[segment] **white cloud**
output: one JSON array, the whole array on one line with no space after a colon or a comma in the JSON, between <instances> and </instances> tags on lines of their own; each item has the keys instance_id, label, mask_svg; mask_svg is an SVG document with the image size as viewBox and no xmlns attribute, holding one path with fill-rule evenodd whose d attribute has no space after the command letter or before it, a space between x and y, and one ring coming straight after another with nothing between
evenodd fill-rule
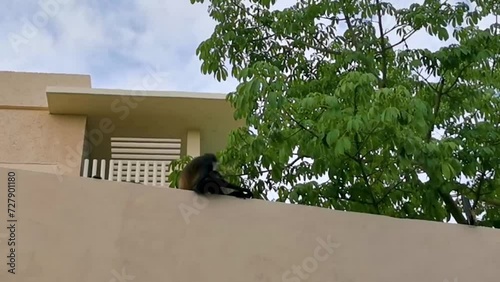
<instances>
[{"instance_id":1,"label":"white cloud","mask_svg":"<svg viewBox=\"0 0 500 282\"><path fill-rule=\"evenodd\" d=\"M207 5L192 5L188 0L170 1L148 0L120 2L112 5L105 1L43 0L26 0L10 3L8 8L0 12L0 34L5 35L0 38L0 63L5 70L68 73L82 73L92 75L93 86L105 88L129 88L138 84L148 66L153 66L171 74L171 78L161 85L159 89L228 92L235 86L234 82L218 83L210 76L200 74L200 62L195 55L195 50L200 42L211 35L214 25L207 13ZM44 14L46 19L38 24L32 18L39 18ZM17 34L18 44L12 44L12 37ZM52 4L43 6L39 2Z\"/></svg>"},{"instance_id":2,"label":"white cloud","mask_svg":"<svg viewBox=\"0 0 500 282\"><path fill-rule=\"evenodd\" d=\"M217 92L227 92L233 90L236 85L235 80L219 83L212 76L200 74L201 63L195 54L195 50L201 41L209 37L215 25L208 15L206 3L192 5L189 0L166 1L162 0L121 1L115 2L92 0L81 1L71 0L26 0L22 1L8 1L5 8L0 11L0 34L4 35L0 40L0 63L5 70L22 71L80 73L92 75L93 86L104 88L130 88L143 77L147 66L155 66L171 74L171 78L160 85L160 89L175 90ZM425 47L435 50L444 44L438 40L424 35L416 35L409 41L413 47ZM12 34L25 35L29 28L28 21L36 28L34 35L19 43L17 53L9 38ZM296 2L292 0L284 0L277 3L277 7L282 8Z\"/></svg>"}]
</instances>

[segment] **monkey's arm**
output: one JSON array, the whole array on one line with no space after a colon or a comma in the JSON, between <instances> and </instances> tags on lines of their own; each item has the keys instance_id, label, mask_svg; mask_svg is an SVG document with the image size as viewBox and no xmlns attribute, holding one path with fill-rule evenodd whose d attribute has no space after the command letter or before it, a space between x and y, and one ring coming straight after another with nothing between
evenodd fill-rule
<instances>
[{"instance_id":1,"label":"monkey's arm","mask_svg":"<svg viewBox=\"0 0 500 282\"><path fill-rule=\"evenodd\" d=\"M195 173L192 183L192 190L199 194L212 193L219 192L211 190L221 190L216 188L221 186L218 185L217 178L212 176L214 172L211 167L206 165L202 165Z\"/></svg>"},{"instance_id":2,"label":"monkey's arm","mask_svg":"<svg viewBox=\"0 0 500 282\"><path fill-rule=\"evenodd\" d=\"M218 171L212 171L209 177L216 182L218 187L219 187L218 192L218 194L234 196L240 198L253 198L253 194L250 190L231 183L226 180ZM235 191L225 194L220 187L227 188Z\"/></svg>"},{"instance_id":3,"label":"monkey's arm","mask_svg":"<svg viewBox=\"0 0 500 282\"><path fill-rule=\"evenodd\" d=\"M234 197L247 199L248 198L253 198L253 195L250 190L242 188L241 189L243 190L239 191L234 191L226 195L234 196Z\"/></svg>"}]
</instances>

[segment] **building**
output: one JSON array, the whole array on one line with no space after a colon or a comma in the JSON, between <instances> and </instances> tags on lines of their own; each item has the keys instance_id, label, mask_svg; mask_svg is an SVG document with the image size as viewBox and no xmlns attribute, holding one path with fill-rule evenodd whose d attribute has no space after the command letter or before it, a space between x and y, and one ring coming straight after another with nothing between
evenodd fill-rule
<instances>
[{"instance_id":1,"label":"building","mask_svg":"<svg viewBox=\"0 0 500 282\"><path fill-rule=\"evenodd\" d=\"M133 181L156 186L168 186L168 163L184 155L196 156L204 152L216 152L225 146L229 132L243 123L234 120L232 107L224 94L202 93L186 93L163 91L146 91L98 89L92 88L90 75L56 74L12 72L0 72L0 84L3 92L0 98L0 126L4 130L0 142L0 166L55 173L62 175L78 175L86 177L98 176L115 181ZM142 80L145 87L154 85L160 78L152 72Z\"/></svg>"},{"instance_id":2,"label":"building","mask_svg":"<svg viewBox=\"0 0 500 282\"><path fill-rule=\"evenodd\" d=\"M166 185L164 163L184 154L196 155L223 148L228 132L239 125L233 120L231 108L222 95L208 94L92 89L89 76L0 72L0 216L0 282L43 282L66 281L82 282L197 281L246 281L321 282L328 281L413 282L432 281L439 282L498 282L500 259L500 235L499 230L444 223L401 219L265 201L257 199L245 200L223 196L199 197L192 192L176 189L159 189L155 186ZM147 186L121 182L136 179L136 175ZM102 174L109 182L88 177ZM135 162L142 160L137 175Z\"/></svg>"}]
</instances>

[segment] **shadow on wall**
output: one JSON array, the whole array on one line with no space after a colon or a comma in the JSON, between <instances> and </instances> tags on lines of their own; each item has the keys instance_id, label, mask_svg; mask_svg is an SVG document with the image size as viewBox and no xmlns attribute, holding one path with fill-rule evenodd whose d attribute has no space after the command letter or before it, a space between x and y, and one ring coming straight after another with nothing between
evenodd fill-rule
<instances>
[{"instance_id":1,"label":"shadow on wall","mask_svg":"<svg viewBox=\"0 0 500 282\"><path fill-rule=\"evenodd\" d=\"M96 175L92 176L93 179L97 179L102 180L102 177L98 175ZM132 181L125 181L123 182L128 183L141 184L143 183Z\"/></svg>"}]
</instances>

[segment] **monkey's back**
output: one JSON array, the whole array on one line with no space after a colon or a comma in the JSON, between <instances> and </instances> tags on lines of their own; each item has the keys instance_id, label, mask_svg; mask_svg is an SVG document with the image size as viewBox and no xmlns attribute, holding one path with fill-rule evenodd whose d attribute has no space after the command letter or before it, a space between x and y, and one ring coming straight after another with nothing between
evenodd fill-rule
<instances>
[{"instance_id":1,"label":"monkey's back","mask_svg":"<svg viewBox=\"0 0 500 282\"><path fill-rule=\"evenodd\" d=\"M204 155L196 157L193 159L185 166L180 175L179 188L185 190L195 190L195 186L201 178L206 177L214 168L213 163L217 162L216 156L213 154L204 154Z\"/></svg>"},{"instance_id":2,"label":"monkey's back","mask_svg":"<svg viewBox=\"0 0 500 282\"><path fill-rule=\"evenodd\" d=\"M185 166L180 175L179 188L185 190L193 190L194 181L197 179L197 176L199 168L197 164L197 162L192 161Z\"/></svg>"}]
</instances>

